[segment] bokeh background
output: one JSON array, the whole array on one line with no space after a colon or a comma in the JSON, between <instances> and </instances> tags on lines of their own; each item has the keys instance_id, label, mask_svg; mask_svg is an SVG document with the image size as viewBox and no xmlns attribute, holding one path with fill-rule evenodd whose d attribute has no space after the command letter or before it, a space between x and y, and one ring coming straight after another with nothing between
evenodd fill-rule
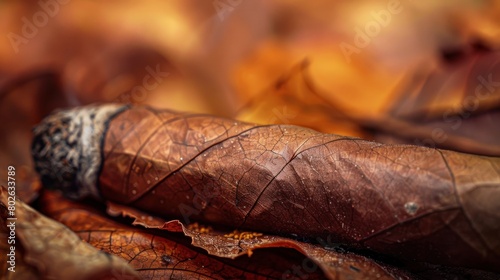
<instances>
[{"instance_id":1,"label":"bokeh background","mask_svg":"<svg viewBox=\"0 0 500 280\"><path fill-rule=\"evenodd\" d=\"M162 0L136 1L43 0L39 1L0 1L0 167L0 184L5 184L6 165L15 165L18 170L20 196L28 202L33 199L39 184L32 167L30 154L31 128L52 110L98 102L116 102L142 104L182 111L201 112L258 123L283 123L301 125L325 132L356 136L391 143L419 144L493 156L500 156L500 111L500 1L480 0L411 1L407 0L356 1L240 0Z\"/></svg>"}]
</instances>

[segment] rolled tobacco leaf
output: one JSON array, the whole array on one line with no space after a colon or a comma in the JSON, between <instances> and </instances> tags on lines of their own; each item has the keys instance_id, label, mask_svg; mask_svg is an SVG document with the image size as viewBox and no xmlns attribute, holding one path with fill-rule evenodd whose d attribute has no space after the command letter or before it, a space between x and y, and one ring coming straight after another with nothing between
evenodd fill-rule
<instances>
[{"instance_id":1,"label":"rolled tobacco leaf","mask_svg":"<svg viewBox=\"0 0 500 280\"><path fill-rule=\"evenodd\" d=\"M245 229L314 240L327 239L353 249L366 249L404 259L500 271L500 158L488 157L408 145L386 145L361 139L321 133L310 129L288 125L255 125L207 115L181 113L140 106L94 105L53 113L34 129L33 156L45 188L58 188L70 198L81 198L88 195L126 205L164 217L178 218L185 223L196 221L237 229Z\"/></svg>"}]
</instances>

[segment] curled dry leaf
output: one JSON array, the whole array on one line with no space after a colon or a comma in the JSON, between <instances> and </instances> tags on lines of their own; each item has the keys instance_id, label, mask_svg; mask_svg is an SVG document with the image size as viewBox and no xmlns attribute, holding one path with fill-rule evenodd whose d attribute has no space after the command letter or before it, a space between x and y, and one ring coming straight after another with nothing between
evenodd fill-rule
<instances>
[{"instance_id":1,"label":"curled dry leaf","mask_svg":"<svg viewBox=\"0 0 500 280\"><path fill-rule=\"evenodd\" d=\"M155 216L151 216L132 208L108 202L108 212L113 215L120 215L133 218L133 224L143 226L147 228L155 228L177 232L182 232L187 236L191 237L193 245L204 249L209 253L216 256L227 258L234 258L245 255L255 258L254 254L265 248L292 248L302 253L305 257L299 265L290 265L282 272L282 279L309 278L309 274L312 274L321 269L328 279L414 279L411 274L401 270L375 261L366 257L343 251L338 245L329 240L319 239L321 246L294 240L287 238L249 231L241 231L225 232L217 230L194 223L186 227L178 220L167 221Z\"/></svg>"},{"instance_id":2,"label":"curled dry leaf","mask_svg":"<svg viewBox=\"0 0 500 280\"><path fill-rule=\"evenodd\" d=\"M243 255L248 255L254 258L260 258L259 253L264 248L278 248L282 247L293 248L305 255L299 266L295 265L289 266L283 274L283 278L302 279L306 276L311 277L311 271L315 271L319 267L329 279L422 279L454 279L458 280L473 279L498 279L497 273L465 268L457 268L414 262L404 262L393 260L394 264L388 266L386 262L391 260L375 260L371 257L377 258L381 256L366 257L357 253L348 252L341 245L328 238L324 240L320 238L314 239L315 246L310 241L306 243L291 239L259 233L240 231L226 232L215 230L209 226L202 226L195 222L186 227L178 220L167 221L161 218L147 214L136 209L108 202L108 213L114 216L120 215L133 218L133 224L143 226L147 228L156 228L176 232L181 232L192 238L193 245L204 249L211 254L222 257L233 258ZM313 260L317 266L312 263Z\"/></svg>"},{"instance_id":3,"label":"curled dry leaf","mask_svg":"<svg viewBox=\"0 0 500 280\"><path fill-rule=\"evenodd\" d=\"M75 198L90 194L165 217L182 217L184 222L200 221L236 229L313 238L330 238L349 247L367 249L408 260L419 260L438 264L494 270L498 271L500 250L500 159L406 145L385 145L360 139L320 133L306 128L284 125L257 126L216 117L155 110L147 107L124 107L108 105L59 112L49 117L36 129L33 151L37 168L46 187L60 187L67 195ZM91 127L95 133L86 132Z\"/></svg>"},{"instance_id":4,"label":"curled dry leaf","mask_svg":"<svg viewBox=\"0 0 500 280\"><path fill-rule=\"evenodd\" d=\"M51 192L44 192L41 201L41 207L46 214L66 225L84 240L93 246L108 253L117 255L128 261L131 266L138 271L142 279L282 279L287 270L302 265L303 256L292 251L269 250L258 252L250 258L245 257L234 260L223 259L208 255L200 249L193 249L189 244L188 238L164 231L160 232L132 226L114 221L99 211L99 207L71 201ZM320 269L311 270L306 273L309 279L323 279L324 276ZM159 219L155 217L155 222ZM149 221L153 221L152 217Z\"/></svg>"},{"instance_id":5,"label":"curled dry leaf","mask_svg":"<svg viewBox=\"0 0 500 280\"><path fill-rule=\"evenodd\" d=\"M309 61L305 61L295 66L291 71L272 86L253 98L242 107L238 112L236 116L238 120L255 122L265 124L290 124L308 127L326 133L335 133L344 135L359 136L368 136L365 132L361 131L359 124L354 123L351 116L345 113L348 109L340 105L341 103L322 96L315 87L309 74Z\"/></svg>"},{"instance_id":6,"label":"curled dry leaf","mask_svg":"<svg viewBox=\"0 0 500 280\"><path fill-rule=\"evenodd\" d=\"M15 268L24 270L15 272L16 276L31 277L34 273L41 279L108 279L130 277L127 279L139 279L138 275L120 258L106 254L81 241L79 237L65 226L40 214L29 206L16 199L15 210L15 218L16 250L22 250L22 266ZM7 221L7 217L13 216L7 211L9 196L7 191L3 186L0 190L0 209L3 221ZM24 271L25 263L30 266L29 271ZM8 253L2 252L3 257ZM9 221L9 225L13 222Z\"/></svg>"},{"instance_id":7,"label":"curled dry leaf","mask_svg":"<svg viewBox=\"0 0 500 280\"><path fill-rule=\"evenodd\" d=\"M387 116L380 119L364 120L363 124L377 131L375 139L383 141L402 142L450 149L477 154L496 156L500 156L500 150L498 122L500 118L500 51L483 51L466 56L451 65L443 65L419 71L411 77L397 94Z\"/></svg>"}]
</instances>

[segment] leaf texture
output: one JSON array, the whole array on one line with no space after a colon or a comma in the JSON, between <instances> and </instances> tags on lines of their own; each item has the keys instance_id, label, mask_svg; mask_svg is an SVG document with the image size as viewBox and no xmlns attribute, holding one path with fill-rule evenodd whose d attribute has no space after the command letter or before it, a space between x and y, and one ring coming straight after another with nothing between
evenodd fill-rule
<instances>
[{"instance_id":1,"label":"leaf texture","mask_svg":"<svg viewBox=\"0 0 500 280\"><path fill-rule=\"evenodd\" d=\"M21 201L16 200L15 209L15 231L16 235L15 252L22 252L16 256L16 262L21 264L16 272L4 271L6 279L132 279L139 279L138 275L120 258L101 252L83 241L74 233L63 225L42 215ZM3 186L0 190L0 209L3 221L7 221L7 212L8 198L7 191ZM3 259L7 253L2 252Z\"/></svg>"},{"instance_id":2,"label":"leaf texture","mask_svg":"<svg viewBox=\"0 0 500 280\"><path fill-rule=\"evenodd\" d=\"M147 230L141 227L136 227L115 221L106 216L96 207L86 204L71 201L51 192L45 192L41 202L43 210L51 217L63 223L78 234L81 238L93 246L105 252L119 256L128 261L131 266L138 271L142 279L282 279L285 272L296 266L301 266L304 257L298 253L288 250L263 251L255 253L251 258L245 257L234 260L220 258L212 256L201 250L197 250L189 245L189 241L184 237L164 231ZM323 273L316 267L314 271L304 272L309 279L324 279ZM148 214L146 220L153 221L152 217Z\"/></svg>"},{"instance_id":3,"label":"leaf texture","mask_svg":"<svg viewBox=\"0 0 500 280\"><path fill-rule=\"evenodd\" d=\"M498 269L500 250L500 203L500 159L406 145L385 145L360 139L320 133L301 127L282 125L259 126L203 115L190 115L167 111L160 111L145 107L133 107L119 114L111 120L104 139L102 172L99 178L100 191L104 198L166 217L182 217L186 223L196 220L237 229L246 229L283 235L294 235L312 238L333 238L339 243L414 260L425 260L433 263L491 269Z\"/></svg>"}]
</instances>

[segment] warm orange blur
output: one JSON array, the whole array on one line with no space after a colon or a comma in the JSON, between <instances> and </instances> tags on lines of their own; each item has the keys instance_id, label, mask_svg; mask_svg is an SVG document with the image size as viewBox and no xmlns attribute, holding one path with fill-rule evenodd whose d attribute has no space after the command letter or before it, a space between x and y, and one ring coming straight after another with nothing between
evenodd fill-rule
<instances>
[{"instance_id":1,"label":"warm orange blur","mask_svg":"<svg viewBox=\"0 0 500 280\"><path fill-rule=\"evenodd\" d=\"M1 1L0 6L0 31L4 39L0 41L0 111L1 117L0 166L15 164L30 169L30 128L52 109L63 106L73 106L101 101L109 101L144 104L184 111L204 112L259 123L286 123L302 125L327 132L366 137L364 133L351 123L359 118L377 118L384 115L404 88L412 84L415 75L446 71L456 54L467 56L478 41L495 51L500 43L500 2L471 0L423 1L397 0L358 1L226 0L200 1L189 0L112 1L43 0L39 1ZM463 89L463 79L447 77L444 97L437 106L459 107L462 96L454 93ZM415 82L409 92L422 85Z\"/></svg>"}]
</instances>

